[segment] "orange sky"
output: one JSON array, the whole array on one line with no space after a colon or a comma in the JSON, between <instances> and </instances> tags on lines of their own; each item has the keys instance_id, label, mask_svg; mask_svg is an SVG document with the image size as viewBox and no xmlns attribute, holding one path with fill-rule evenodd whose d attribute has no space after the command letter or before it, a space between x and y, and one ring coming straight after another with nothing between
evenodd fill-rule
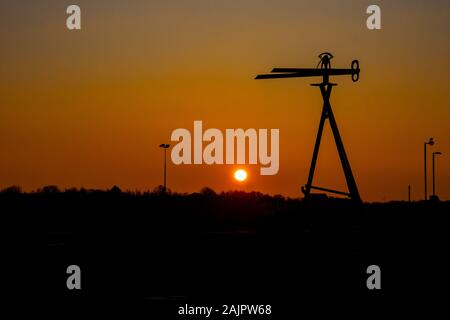
<instances>
[{"instance_id":1,"label":"orange sky","mask_svg":"<svg viewBox=\"0 0 450 320\"><path fill-rule=\"evenodd\" d=\"M450 99L446 92L450 87L450 31L448 19L449 1L378 1L382 10L382 31L371 31L366 28L366 8L372 1L234 1L180 0L173 1L77 1L82 11L82 31L68 31L65 26L65 10L71 1L3 1L0 5L1 68L0 109L0 188L18 184L28 191L51 183L64 187L108 188L115 184L124 189L150 190L162 182L162 151L158 145L169 141L171 132L178 127L192 130L193 120L202 120L204 128L280 128L280 172L275 176L259 176L259 166L247 166L250 178L242 185L232 179L234 166L176 166L169 164L168 185L173 191L188 192L209 186L219 191L239 188L296 197L306 180L321 109L321 97L318 89L309 86L309 79L253 80L255 74L268 72L273 67L316 67L319 52L329 51L334 54L333 67L349 67L352 59L359 59L361 70L360 82L353 83L348 76L334 80L340 84L333 91L331 101L361 195L365 201L406 199L408 183L412 185L413 200L423 198L423 142L432 135L438 143L431 149L444 152L437 162L437 190L442 199L450 199ZM329 128L327 124L319 156L315 185L345 190L345 184Z\"/></svg>"}]
</instances>

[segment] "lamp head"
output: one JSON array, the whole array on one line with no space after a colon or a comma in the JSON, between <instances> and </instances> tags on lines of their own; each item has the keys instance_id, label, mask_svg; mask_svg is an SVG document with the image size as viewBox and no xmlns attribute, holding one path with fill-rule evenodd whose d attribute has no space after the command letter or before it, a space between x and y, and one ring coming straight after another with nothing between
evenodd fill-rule
<instances>
[{"instance_id":1,"label":"lamp head","mask_svg":"<svg viewBox=\"0 0 450 320\"><path fill-rule=\"evenodd\" d=\"M431 137L428 142L425 143L431 146L435 145L433 144L435 143L433 138Z\"/></svg>"},{"instance_id":2,"label":"lamp head","mask_svg":"<svg viewBox=\"0 0 450 320\"><path fill-rule=\"evenodd\" d=\"M440 151L436 152L432 152L436 155L442 155L442 152L438 152Z\"/></svg>"}]
</instances>

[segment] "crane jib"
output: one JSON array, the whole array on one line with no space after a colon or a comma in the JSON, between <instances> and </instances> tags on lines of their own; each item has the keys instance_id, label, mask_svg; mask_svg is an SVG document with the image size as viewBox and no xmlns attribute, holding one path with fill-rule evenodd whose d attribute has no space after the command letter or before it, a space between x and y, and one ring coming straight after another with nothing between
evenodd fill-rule
<instances>
[{"instance_id":1,"label":"crane jib","mask_svg":"<svg viewBox=\"0 0 450 320\"><path fill-rule=\"evenodd\" d=\"M344 68L273 68L270 74L265 74L257 75L254 79L266 79L289 78L312 77L320 76L325 77L331 76L346 75L351 75L353 81L357 81L359 78L360 69L358 60L354 60L352 63L351 68L346 69Z\"/></svg>"}]
</instances>

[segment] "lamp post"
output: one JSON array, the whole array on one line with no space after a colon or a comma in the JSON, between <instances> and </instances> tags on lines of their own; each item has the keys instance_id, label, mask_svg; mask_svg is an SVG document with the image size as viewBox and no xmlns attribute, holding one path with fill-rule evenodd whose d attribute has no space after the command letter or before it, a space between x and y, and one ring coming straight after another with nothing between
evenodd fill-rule
<instances>
[{"instance_id":1,"label":"lamp post","mask_svg":"<svg viewBox=\"0 0 450 320\"><path fill-rule=\"evenodd\" d=\"M433 138L430 138L428 142L424 142L424 188L425 200L428 200L427 189L427 167L426 146L428 145L432 146L434 145L434 141Z\"/></svg>"},{"instance_id":2,"label":"lamp post","mask_svg":"<svg viewBox=\"0 0 450 320\"><path fill-rule=\"evenodd\" d=\"M161 144L160 147L164 149L164 178L163 193L166 194L166 153L167 149L171 146L168 144Z\"/></svg>"},{"instance_id":3,"label":"lamp post","mask_svg":"<svg viewBox=\"0 0 450 320\"><path fill-rule=\"evenodd\" d=\"M433 191L432 197L435 198L436 198L435 189L435 155L442 155L442 153L440 152L433 152L432 155L432 193Z\"/></svg>"}]
</instances>

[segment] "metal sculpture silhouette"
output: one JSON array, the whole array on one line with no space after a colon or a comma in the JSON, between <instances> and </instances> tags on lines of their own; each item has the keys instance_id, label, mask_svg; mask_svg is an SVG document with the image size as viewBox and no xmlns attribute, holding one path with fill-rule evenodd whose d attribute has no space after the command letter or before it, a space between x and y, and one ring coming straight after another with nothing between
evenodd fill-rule
<instances>
[{"instance_id":1,"label":"metal sculpture silhouette","mask_svg":"<svg viewBox=\"0 0 450 320\"><path fill-rule=\"evenodd\" d=\"M259 75L254 79L269 79L288 78L311 77L321 76L323 79L321 83L311 84L320 88L323 100L323 107L316 139L310 168L308 178L307 184L301 188L306 200L311 196L311 189L347 196L357 203L361 203L361 199L341 137L332 110L330 102L330 98L332 87L338 84L328 82L330 76L347 75L351 75L353 82L358 81L360 72L358 60L353 60L350 69L345 69L331 68L331 60L333 57L332 53L325 52L319 55L320 60L317 68L274 68L271 74L265 74ZM325 119L329 120L344 173L348 189L348 192L344 192L316 186L312 185L315 168L321 140Z\"/></svg>"}]
</instances>

